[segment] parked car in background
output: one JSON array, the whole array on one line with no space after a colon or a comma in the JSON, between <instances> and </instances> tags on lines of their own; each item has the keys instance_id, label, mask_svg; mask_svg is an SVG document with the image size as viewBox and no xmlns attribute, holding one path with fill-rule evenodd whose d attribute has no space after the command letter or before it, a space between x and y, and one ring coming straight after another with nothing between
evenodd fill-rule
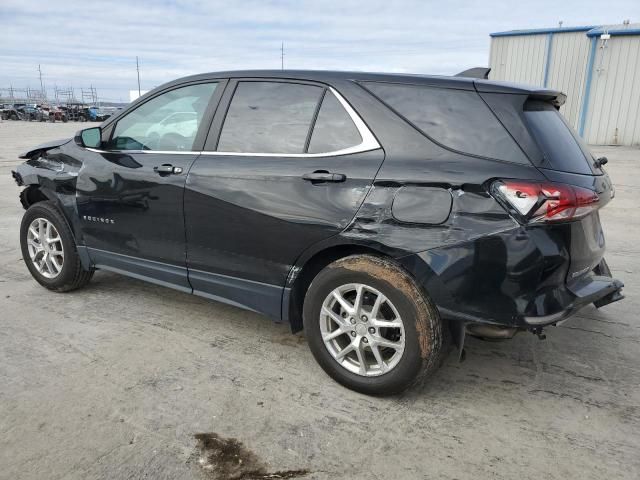
<instances>
[{"instance_id":1,"label":"parked car in background","mask_svg":"<svg viewBox=\"0 0 640 480\"><path fill-rule=\"evenodd\" d=\"M66 112L59 107L55 106L49 108L49 121L52 122L61 121L65 123L68 121L66 114Z\"/></svg>"},{"instance_id":2,"label":"parked car in background","mask_svg":"<svg viewBox=\"0 0 640 480\"><path fill-rule=\"evenodd\" d=\"M45 121L49 121L49 106L47 105L38 105L34 108L36 109L35 116L35 120L44 122Z\"/></svg>"},{"instance_id":3,"label":"parked car in background","mask_svg":"<svg viewBox=\"0 0 640 480\"><path fill-rule=\"evenodd\" d=\"M21 106L17 109L20 114L21 119L31 121L48 121L48 112L42 109L39 105L31 104L25 104L27 105Z\"/></svg>"},{"instance_id":4,"label":"parked car in background","mask_svg":"<svg viewBox=\"0 0 640 480\"><path fill-rule=\"evenodd\" d=\"M87 109L88 120L93 121L101 122L105 120L110 117L110 113L104 111L98 107L94 106Z\"/></svg>"},{"instance_id":5,"label":"parked car in background","mask_svg":"<svg viewBox=\"0 0 640 480\"><path fill-rule=\"evenodd\" d=\"M22 113L17 109L15 105L11 104L5 104L3 109L1 113L2 119L7 120L18 120L22 119Z\"/></svg>"},{"instance_id":6,"label":"parked car in background","mask_svg":"<svg viewBox=\"0 0 640 480\"><path fill-rule=\"evenodd\" d=\"M33 119L33 115L32 115L35 111L35 107L30 105L22 105L17 107L17 110L19 114L20 119L30 121L34 120Z\"/></svg>"},{"instance_id":7,"label":"parked car in background","mask_svg":"<svg viewBox=\"0 0 640 480\"><path fill-rule=\"evenodd\" d=\"M98 110L96 114L96 121L102 122L108 119L111 115L111 113L101 108L98 108Z\"/></svg>"},{"instance_id":8,"label":"parked car in background","mask_svg":"<svg viewBox=\"0 0 640 480\"><path fill-rule=\"evenodd\" d=\"M51 122L61 121L65 122L67 121L66 116L59 106L55 105L41 105L42 110L46 112L46 119Z\"/></svg>"},{"instance_id":9,"label":"parked car in background","mask_svg":"<svg viewBox=\"0 0 640 480\"><path fill-rule=\"evenodd\" d=\"M53 291L69 291L87 285L96 269L110 270L251 310L291 324L293 332L303 329L314 357L331 377L352 389L371 395L400 392L438 366L449 338L461 349L466 334L489 338L510 338L521 330L539 334L590 303L600 307L621 299L622 283L613 278L604 258L605 245L599 212L615 195L602 158L596 159L558 112L566 97L560 91L470 78L340 72L247 71L204 74L177 80L153 90L98 127L82 130L75 138L36 146L21 156L27 160L13 172L25 210L20 235L23 260L36 281Z\"/></svg>"},{"instance_id":10,"label":"parked car in background","mask_svg":"<svg viewBox=\"0 0 640 480\"><path fill-rule=\"evenodd\" d=\"M96 107L88 107L86 111L87 111L87 120L90 121L96 121L98 116L98 108Z\"/></svg>"},{"instance_id":11,"label":"parked car in background","mask_svg":"<svg viewBox=\"0 0 640 480\"><path fill-rule=\"evenodd\" d=\"M89 111L89 107L87 105L80 103L68 103L65 107L65 113L69 121L73 121L84 122L89 121L90 117Z\"/></svg>"},{"instance_id":12,"label":"parked car in background","mask_svg":"<svg viewBox=\"0 0 640 480\"><path fill-rule=\"evenodd\" d=\"M19 119L19 115L13 104L2 104L0 110L0 117L4 120L17 120Z\"/></svg>"}]
</instances>

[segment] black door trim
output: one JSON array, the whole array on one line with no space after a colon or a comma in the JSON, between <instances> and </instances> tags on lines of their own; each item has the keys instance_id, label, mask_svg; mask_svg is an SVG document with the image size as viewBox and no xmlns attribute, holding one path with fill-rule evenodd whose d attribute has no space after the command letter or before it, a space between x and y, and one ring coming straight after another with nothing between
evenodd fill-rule
<instances>
[{"instance_id":1,"label":"black door trim","mask_svg":"<svg viewBox=\"0 0 640 480\"><path fill-rule=\"evenodd\" d=\"M188 270L184 267L159 262L88 247L83 247L89 257L92 266L181 291L186 293L190 293L227 304L266 315L276 320L281 321L281 306L284 287L218 274L196 270Z\"/></svg>"},{"instance_id":2,"label":"black door trim","mask_svg":"<svg viewBox=\"0 0 640 480\"><path fill-rule=\"evenodd\" d=\"M185 292L192 293L192 289L189 285L188 280L188 276L186 267L178 266L107 251L95 248L87 247L87 251L92 263L95 267L111 271L164 286L176 289Z\"/></svg>"},{"instance_id":3,"label":"black door trim","mask_svg":"<svg viewBox=\"0 0 640 480\"><path fill-rule=\"evenodd\" d=\"M193 288L193 294L219 301L266 315L277 320L281 320L281 309L282 295L284 287L230 276L197 270L189 269L189 280Z\"/></svg>"}]
</instances>

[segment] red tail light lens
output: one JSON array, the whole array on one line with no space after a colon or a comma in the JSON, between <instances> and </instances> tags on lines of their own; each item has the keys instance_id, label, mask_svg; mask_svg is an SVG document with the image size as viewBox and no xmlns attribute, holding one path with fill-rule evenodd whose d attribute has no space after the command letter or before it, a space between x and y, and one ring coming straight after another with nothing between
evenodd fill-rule
<instances>
[{"instance_id":1,"label":"red tail light lens","mask_svg":"<svg viewBox=\"0 0 640 480\"><path fill-rule=\"evenodd\" d=\"M545 182L534 182L515 180L499 180L492 183L490 192L509 210L526 223L549 222L567 221L582 217L598 208L599 197L594 191L581 187L571 185Z\"/></svg>"}]
</instances>

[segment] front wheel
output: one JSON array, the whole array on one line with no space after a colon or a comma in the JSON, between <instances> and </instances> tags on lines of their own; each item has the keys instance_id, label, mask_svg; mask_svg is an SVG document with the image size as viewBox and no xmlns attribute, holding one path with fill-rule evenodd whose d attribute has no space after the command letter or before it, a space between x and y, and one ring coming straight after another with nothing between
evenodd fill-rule
<instances>
[{"instance_id":1,"label":"front wheel","mask_svg":"<svg viewBox=\"0 0 640 480\"><path fill-rule=\"evenodd\" d=\"M54 203L49 201L43 201L32 205L25 213L21 223L20 236L22 255L26 265L35 280L48 289L60 292L68 291L80 288L87 284L93 275L93 270L83 270L72 233L66 221Z\"/></svg>"},{"instance_id":2,"label":"front wheel","mask_svg":"<svg viewBox=\"0 0 640 480\"><path fill-rule=\"evenodd\" d=\"M390 260L370 255L353 255L333 262L318 274L308 289L304 304L304 327L311 351L322 368L334 379L345 386L362 393L377 395L387 395L397 393L409 387L438 365L442 346L442 326L437 310L405 271Z\"/></svg>"}]
</instances>

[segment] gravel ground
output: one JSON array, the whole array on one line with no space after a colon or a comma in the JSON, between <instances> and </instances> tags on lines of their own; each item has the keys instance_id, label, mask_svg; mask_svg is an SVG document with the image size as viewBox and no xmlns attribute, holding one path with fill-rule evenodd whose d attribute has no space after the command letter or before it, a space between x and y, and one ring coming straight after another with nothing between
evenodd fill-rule
<instances>
[{"instance_id":1,"label":"gravel ground","mask_svg":"<svg viewBox=\"0 0 640 480\"><path fill-rule=\"evenodd\" d=\"M615 276L625 282L627 299L599 310L589 307L560 327L549 329L545 342L523 333L508 342L490 343L469 339L466 362L458 363L453 353L427 384L398 397L383 399L367 397L344 389L328 378L314 362L302 335L290 335L288 328L246 311L106 272L98 272L87 289L68 294L50 293L32 280L21 258L17 230L22 213L10 172L21 150L43 141L70 136L81 124L44 124L7 121L0 123L0 479L231 478L248 465L256 478L275 472L285 475L319 479L429 479L640 479L640 285L640 150L618 147L593 148L610 159L607 167L617 188L617 198L601 212L608 240L607 258Z\"/></svg>"}]
</instances>

